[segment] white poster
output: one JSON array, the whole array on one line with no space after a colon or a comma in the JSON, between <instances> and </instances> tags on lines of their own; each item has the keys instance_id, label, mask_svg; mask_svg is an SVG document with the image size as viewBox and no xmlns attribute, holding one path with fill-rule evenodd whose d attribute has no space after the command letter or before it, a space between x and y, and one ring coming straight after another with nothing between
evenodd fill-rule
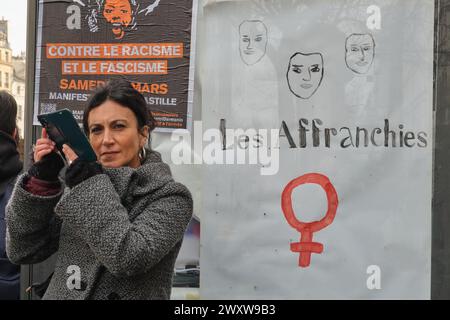
<instances>
[{"instance_id":1,"label":"white poster","mask_svg":"<svg viewBox=\"0 0 450 320\"><path fill-rule=\"evenodd\" d=\"M433 44L434 0L291 0L250 1L208 1L204 8L205 42L201 56L203 131L221 129L220 150L210 154L216 164L204 166L201 250L201 299L430 299L432 160L433 136ZM204 134L204 158L208 153L208 134ZM239 159L242 152L248 157Z\"/></svg>"}]
</instances>

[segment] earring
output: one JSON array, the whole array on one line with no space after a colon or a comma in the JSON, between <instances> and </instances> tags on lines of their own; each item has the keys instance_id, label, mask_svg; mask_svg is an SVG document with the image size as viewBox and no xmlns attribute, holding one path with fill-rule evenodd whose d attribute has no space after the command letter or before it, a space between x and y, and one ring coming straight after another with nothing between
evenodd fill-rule
<instances>
[{"instance_id":1,"label":"earring","mask_svg":"<svg viewBox=\"0 0 450 320\"><path fill-rule=\"evenodd\" d=\"M139 157L141 161L141 162L146 159L146 151L145 146L143 147L142 148L139 153Z\"/></svg>"}]
</instances>

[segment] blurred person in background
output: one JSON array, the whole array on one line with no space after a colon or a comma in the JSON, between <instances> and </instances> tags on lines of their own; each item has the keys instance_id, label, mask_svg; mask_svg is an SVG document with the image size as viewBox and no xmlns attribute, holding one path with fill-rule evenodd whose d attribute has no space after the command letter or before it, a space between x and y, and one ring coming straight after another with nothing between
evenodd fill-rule
<instances>
[{"instance_id":1,"label":"blurred person in background","mask_svg":"<svg viewBox=\"0 0 450 320\"><path fill-rule=\"evenodd\" d=\"M7 257L5 249L6 235L5 212L5 208L13 189L15 181L23 166L17 149L18 145L18 131L16 126L17 106L15 99L8 93L4 91L0 91L0 300L15 300L20 298L20 267L11 263Z\"/></svg>"}]
</instances>

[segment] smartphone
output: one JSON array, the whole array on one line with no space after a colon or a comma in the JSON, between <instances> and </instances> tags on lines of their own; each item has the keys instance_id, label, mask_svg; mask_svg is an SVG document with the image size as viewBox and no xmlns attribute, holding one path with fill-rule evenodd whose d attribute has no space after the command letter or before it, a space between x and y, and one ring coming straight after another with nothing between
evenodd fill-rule
<instances>
[{"instance_id":1,"label":"smartphone","mask_svg":"<svg viewBox=\"0 0 450 320\"><path fill-rule=\"evenodd\" d=\"M66 109L63 109L55 112L43 114L37 116L38 120L46 130L49 138L55 142L57 148L63 157L65 156L62 150L63 145L66 144L70 146L78 156L80 159L88 161L96 161L97 159L96 155L89 142L86 136L81 129L70 110Z\"/></svg>"}]
</instances>

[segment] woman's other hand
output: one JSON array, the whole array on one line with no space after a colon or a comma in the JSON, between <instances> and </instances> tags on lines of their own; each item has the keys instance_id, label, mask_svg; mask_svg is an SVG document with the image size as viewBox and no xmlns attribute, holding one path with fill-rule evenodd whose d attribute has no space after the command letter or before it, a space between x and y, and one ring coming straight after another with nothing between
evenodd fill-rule
<instances>
[{"instance_id":1,"label":"woman's other hand","mask_svg":"<svg viewBox=\"0 0 450 320\"><path fill-rule=\"evenodd\" d=\"M65 179L66 185L70 188L72 188L84 181L95 175L104 173L102 167L99 163L95 162L90 162L80 159L73 149L65 143L62 150L69 164L69 166L66 172Z\"/></svg>"},{"instance_id":2,"label":"woman's other hand","mask_svg":"<svg viewBox=\"0 0 450 320\"><path fill-rule=\"evenodd\" d=\"M53 141L49 139L45 128L43 128L42 131L42 136L41 138L37 140L33 155L35 163L41 161L43 157L55 151L56 147L56 145Z\"/></svg>"},{"instance_id":3,"label":"woman's other hand","mask_svg":"<svg viewBox=\"0 0 450 320\"><path fill-rule=\"evenodd\" d=\"M78 155L74 152L72 148L71 148L66 144L64 144L62 150L69 165L71 165L73 161L75 161L78 157Z\"/></svg>"},{"instance_id":4,"label":"woman's other hand","mask_svg":"<svg viewBox=\"0 0 450 320\"><path fill-rule=\"evenodd\" d=\"M66 185L70 188L72 188L86 180L96 175L103 173L103 169L101 165L97 162L90 162L76 158L69 166L66 172L65 179Z\"/></svg>"}]
</instances>

